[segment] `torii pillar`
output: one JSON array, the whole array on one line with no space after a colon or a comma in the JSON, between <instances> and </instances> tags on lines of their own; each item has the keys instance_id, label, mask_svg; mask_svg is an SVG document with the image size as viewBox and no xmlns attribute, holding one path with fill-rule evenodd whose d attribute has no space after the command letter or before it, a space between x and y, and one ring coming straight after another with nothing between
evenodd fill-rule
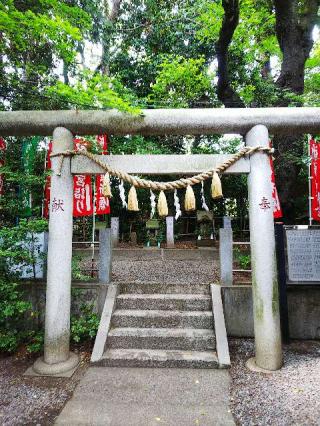
<instances>
[{"instance_id":1,"label":"torii pillar","mask_svg":"<svg viewBox=\"0 0 320 426\"><path fill-rule=\"evenodd\" d=\"M73 226L73 180L71 172L71 162L70 157L65 157L63 163L60 176L56 175L61 157L52 157L52 164L51 186L48 251L45 326L44 357L38 359L33 366L33 370L38 374L43 375L70 376L79 362L77 355L69 351L70 337L71 279L72 240ZM63 127L57 127L53 133L53 153L69 150L73 150L73 136L71 132Z\"/></svg>"},{"instance_id":2,"label":"torii pillar","mask_svg":"<svg viewBox=\"0 0 320 426\"><path fill-rule=\"evenodd\" d=\"M271 170L268 156L262 152L256 152L250 159L250 170L248 181L250 228L253 304L255 344L256 355L252 367L256 367L266 370L279 370L282 365L282 355L277 272L276 259L272 193ZM268 129L262 125L256 125L246 134L246 146L269 146Z\"/></svg>"}]
</instances>

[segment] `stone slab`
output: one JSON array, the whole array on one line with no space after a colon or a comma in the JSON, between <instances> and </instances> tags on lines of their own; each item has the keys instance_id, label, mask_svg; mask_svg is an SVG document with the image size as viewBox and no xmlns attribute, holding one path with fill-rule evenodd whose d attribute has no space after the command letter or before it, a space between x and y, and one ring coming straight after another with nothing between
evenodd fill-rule
<instances>
[{"instance_id":1,"label":"stone slab","mask_svg":"<svg viewBox=\"0 0 320 426\"><path fill-rule=\"evenodd\" d=\"M220 367L230 367L230 359L228 342L227 337L225 321L221 295L221 286L212 284L211 287L212 301L212 305L214 321L214 325L216 340L216 346L219 363Z\"/></svg>"},{"instance_id":2,"label":"stone slab","mask_svg":"<svg viewBox=\"0 0 320 426\"><path fill-rule=\"evenodd\" d=\"M286 229L285 232L286 236L287 252L288 280L292 282L310 281L311 282L320 282L320 229Z\"/></svg>"},{"instance_id":3,"label":"stone slab","mask_svg":"<svg viewBox=\"0 0 320 426\"><path fill-rule=\"evenodd\" d=\"M125 425L136 426L152 426L161 424L179 426L192 426L196 425L207 426L230 426L235 424L229 408L229 390L230 380L228 371L224 370L165 369L123 368L102 368L90 367L81 380L72 398L66 405L56 421L56 425L69 425L121 426Z\"/></svg>"},{"instance_id":4,"label":"stone slab","mask_svg":"<svg viewBox=\"0 0 320 426\"><path fill-rule=\"evenodd\" d=\"M320 327L319 323L320 301L320 286L312 285L301 285L291 284L287 288L289 323L290 337L294 339L313 339L320 340ZM253 337L254 333L253 322L252 295L252 287L249 285L240 285L242 286L222 287L224 309L228 336L237 337Z\"/></svg>"},{"instance_id":5,"label":"stone slab","mask_svg":"<svg viewBox=\"0 0 320 426\"><path fill-rule=\"evenodd\" d=\"M104 306L99 325L91 358L91 362L98 361L101 357L104 351L107 337L109 330L111 326L111 319L115 306L116 299L118 292L118 286L115 284L108 284L108 290Z\"/></svg>"}]
</instances>

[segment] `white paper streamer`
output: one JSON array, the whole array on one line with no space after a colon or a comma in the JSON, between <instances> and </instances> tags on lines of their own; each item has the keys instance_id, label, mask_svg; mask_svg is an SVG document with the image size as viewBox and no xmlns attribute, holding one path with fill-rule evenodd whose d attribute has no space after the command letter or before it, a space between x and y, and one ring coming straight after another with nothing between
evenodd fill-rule
<instances>
[{"instance_id":1,"label":"white paper streamer","mask_svg":"<svg viewBox=\"0 0 320 426\"><path fill-rule=\"evenodd\" d=\"M177 194L177 190L175 188L174 195L174 205L176 210L175 219L176 220L180 217L182 213L181 211L179 199Z\"/></svg>"},{"instance_id":2,"label":"white paper streamer","mask_svg":"<svg viewBox=\"0 0 320 426\"><path fill-rule=\"evenodd\" d=\"M155 213L156 205L156 197L152 190L150 188L150 195L151 211L150 218L154 218L153 217Z\"/></svg>"},{"instance_id":3,"label":"white paper streamer","mask_svg":"<svg viewBox=\"0 0 320 426\"><path fill-rule=\"evenodd\" d=\"M205 197L204 194L204 183L202 180L201 185L201 196L202 206L205 211L209 211L209 209L206 203Z\"/></svg>"},{"instance_id":4,"label":"white paper streamer","mask_svg":"<svg viewBox=\"0 0 320 426\"><path fill-rule=\"evenodd\" d=\"M118 185L119 190L120 198L121 199L123 208L127 209L128 206L126 200L124 185L123 180L120 180L119 187Z\"/></svg>"}]
</instances>

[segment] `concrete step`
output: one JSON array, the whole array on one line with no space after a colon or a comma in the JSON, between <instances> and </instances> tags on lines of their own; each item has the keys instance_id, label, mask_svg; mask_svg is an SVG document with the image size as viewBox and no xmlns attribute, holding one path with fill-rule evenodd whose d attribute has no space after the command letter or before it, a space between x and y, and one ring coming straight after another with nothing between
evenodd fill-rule
<instances>
[{"instance_id":1,"label":"concrete step","mask_svg":"<svg viewBox=\"0 0 320 426\"><path fill-rule=\"evenodd\" d=\"M216 353L212 351L188 351L168 350L134 349L108 349L103 355L102 359L95 363L98 365L112 367L141 367L192 368L219 368L219 363Z\"/></svg>"},{"instance_id":2,"label":"concrete step","mask_svg":"<svg viewBox=\"0 0 320 426\"><path fill-rule=\"evenodd\" d=\"M207 350L215 350L215 337L212 329L191 329L187 328L183 329L179 328L116 328L111 330L108 335L107 342L107 348L138 349L161 349L165 348L169 350L194 350L198 351Z\"/></svg>"},{"instance_id":3,"label":"concrete step","mask_svg":"<svg viewBox=\"0 0 320 426\"><path fill-rule=\"evenodd\" d=\"M203 294L210 295L210 284L199 284L167 283L120 283L120 293L141 294Z\"/></svg>"},{"instance_id":4,"label":"concrete step","mask_svg":"<svg viewBox=\"0 0 320 426\"><path fill-rule=\"evenodd\" d=\"M120 294L117 298L116 305L118 309L134 309L151 310L155 309L162 310L178 310L183 311L188 310L197 311L209 311L212 305L210 296L202 294Z\"/></svg>"},{"instance_id":5,"label":"concrete step","mask_svg":"<svg viewBox=\"0 0 320 426\"><path fill-rule=\"evenodd\" d=\"M211 311L177 311L155 310L122 310L118 309L114 311L112 318L112 327L128 327L151 328L171 328L175 327L182 328L192 328L213 329L213 316Z\"/></svg>"}]
</instances>

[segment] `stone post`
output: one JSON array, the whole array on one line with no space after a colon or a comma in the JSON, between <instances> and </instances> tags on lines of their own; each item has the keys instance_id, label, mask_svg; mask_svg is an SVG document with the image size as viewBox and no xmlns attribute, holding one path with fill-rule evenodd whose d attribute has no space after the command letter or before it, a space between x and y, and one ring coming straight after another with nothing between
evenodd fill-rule
<instances>
[{"instance_id":1,"label":"stone post","mask_svg":"<svg viewBox=\"0 0 320 426\"><path fill-rule=\"evenodd\" d=\"M256 351L255 364L260 368L267 370L276 370L281 368L282 362L281 336L279 314L279 305L277 275L272 194L271 173L268 155L260 152L252 155L250 161L251 170L248 179L250 231L253 299L255 346ZM246 135L246 146L269 146L268 129L262 125L256 125Z\"/></svg>"},{"instance_id":2,"label":"stone post","mask_svg":"<svg viewBox=\"0 0 320 426\"><path fill-rule=\"evenodd\" d=\"M111 217L111 231L112 243L113 247L117 247L119 242L119 217Z\"/></svg>"},{"instance_id":3,"label":"stone post","mask_svg":"<svg viewBox=\"0 0 320 426\"><path fill-rule=\"evenodd\" d=\"M167 216L166 219L166 240L167 248L174 248L174 217L172 216Z\"/></svg>"},{"instance_id":4,"label":"stone post","mask_svg":"<svg viewBox=\"0 0 320 426\"><path fill-rule=\"evenodd\" d=\"M224 216L223 219L223 226L224 228L228 228L231 229L232 227L231 221L231 217L227 216Z\"/></svg>"},{"instance_id":5,"label":"stone post","mask_svg":"<svg viewBox=\"0 0 320 426\"><path fill-rule=\"evenodd\" d=\"M231 228L220 228L219 233L219 248L220 270L220 275L221 285L226 286L232 286L233 280L233 237Z\"/></svg>"},{"instance_id":6,"label":"stone post","mask_svg":"<svg viewBox=\"0 0 320 426\"><path fill-rule=\"evenodd\" d=\"M99 283L111 283L112 263L112 248L111 233L111 229L110 228L106 229L100 229L99 234Z\"/></svg>"},{"instance_id":7,"label":"stone post","mask_svg":"<svg viewBox=\"0 0 320 426\"><path fill-rule=\"evenodd\" d=\"M49 226L46 303L45 324L44 357L37 360L32 368L36 373L44 375L61 375L74 370L78 363L78 357L69 351L70 327L71 281L72 236L73 230L73 180L70 169L71 160L68 156L64 159L60 177L56 174L60 157L53 157L52 162L51 191ZM53 137L53 153L73 149L73 135L65 128L59 127L54 130Z\"/></svg>"}]
</instances>

